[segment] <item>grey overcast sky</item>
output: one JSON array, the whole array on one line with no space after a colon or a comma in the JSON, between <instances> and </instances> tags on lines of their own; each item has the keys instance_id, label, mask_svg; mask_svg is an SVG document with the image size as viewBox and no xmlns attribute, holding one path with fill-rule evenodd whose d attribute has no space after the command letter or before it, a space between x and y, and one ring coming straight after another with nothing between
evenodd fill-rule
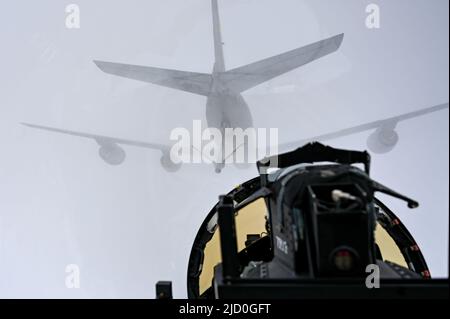
<instances>
[{"instance_id":1,"label":"grey overcast sky","mask_svg":"<svg viewBox=\"0 0 450 319\"><path fill-rule=\"evenodd\" d=\"M98 157L98 147L93 141L35 130L21 126L21 121L123 138L165 143L174 127L191 127L193 118L204 120L205 99L200 96L103 74L93 63L94 59L209 73L213 63L211 5L209 0L124 1L88 0L58 1L17 1L3 1L0 12L0 68L0 288L0 297L76 298L121 297L154 298L154 283L159 280L173 280L175 297L186 297L186 268L191 245L199 226L219 195L257 174L255 167L243 171L230 166L217 176L210 166L185 166L177 173L166 173L160 165L160 152L126 146L127 160L119 167L108 166ZM257 128L278 127L281 142L293 141L443 103L449 101L449 2L445 0L319 0L219 0L226 64L232 68L293 49L339 33L345 33L344 42L338 52L245 92ZM421 207L410 212L402 202L383 197L415 236L435 277L448 276L449 156L449 119L447 110L398 124L400 141L391 153L373 156L373 178L420 201ZM328 142L335 147L366 149L367 132ZM65 28L65 6L74 2L80 6L81 29ZM381 29L366 29L366 7L370 2L378 4L381 10ZM65 268L70 263L80 267L80 289L67 289Z\"/></svg>"}]
</instances>

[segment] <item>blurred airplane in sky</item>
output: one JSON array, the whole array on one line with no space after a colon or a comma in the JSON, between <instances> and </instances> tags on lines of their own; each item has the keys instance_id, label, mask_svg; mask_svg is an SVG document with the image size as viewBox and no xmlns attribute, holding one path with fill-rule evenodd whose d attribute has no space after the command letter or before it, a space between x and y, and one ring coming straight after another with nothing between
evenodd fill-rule
<instances>
[{"instance_id":1,"label":"blurred airplane in sky","mask_svg":"<svg viewBox=\"0 0 450 319\"><path fill-rule=\"evenodd\" d=\"M344 38L343 33L251 64L226 71L217 0L212 0L212 10L215 62L211 74L190 72L126 64L98 61L93 61L105 73L154 84L201 95L206 97L206 119L209 128L216 128L220 130L223 139L227 138L225 128L240 128L244 130L253 127L252 117L248 106L241 93L249 89L325 56L338 50ZM447 103L397 116L372 122L334 132L289 143L278 145L278 151L297 148L310 141L323 141L369 130L375 130L368 138L368 146L374 153L385 153L393 149L398 142L399 138L396 128L398 122L448 108ZM100 145L99 155L107 163L113 165L119 165L126 159L126 153L120 145L128 145L158 150L162 152L161 163L164 169L170 172L175 172L181 167L182 163L176 163L171 159L170 152L172 145L168 145L130 140L73 131L32 124L22 123L30 127L92 139ZM213 162L215 172L220 173L225 165L226 159L234 153L238 147L248 147L244 144L235 146L234 150L229 154L222 152L221 158ZM192 149L193 152L201 150ZM224 140L220 145L225 145Z\"/></svg>"}]
</instances>

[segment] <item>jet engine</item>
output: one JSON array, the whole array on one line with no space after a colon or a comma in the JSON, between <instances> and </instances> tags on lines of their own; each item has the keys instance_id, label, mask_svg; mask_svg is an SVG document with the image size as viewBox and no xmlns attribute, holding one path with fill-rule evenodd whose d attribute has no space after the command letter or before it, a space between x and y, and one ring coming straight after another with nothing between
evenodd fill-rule
<instances>
[{"instance_id":1,"label":"jet engine","mask_svg":"<svg viewBox=\"0 0 450 319\"><path fill-rule=\"evenodd\" d=\"M162 158L161 156L160 162L163 168L168 172L175 172L179 170L183 164L179 163L178 164L172 161L169 154L167 153L163 153Z\"/></svg>"},{"instance_id":2,"label":"jet engine","mask_svg":"<svg viewBox=\"0 0 450 319\"><path fill-rule=\"evenodd\" d=\"M397 144L399 140L399 136L397 132L396 132L394 128L390 128L380 127L368 137L367 141L367 145L372 152L379 154L383 154L391 151Z\"/></svg>"},{"instance_id":3,"label":"jet engine","mask_svg":"<svg viewBox=\"0 0 450 319\"><path fill-rule=\"evenodd\" d=\"M99 155L104 161L110 165L114 165L115 166L119 165L123 163L126 157L126 153L125 152L121 147L114 143L101 143L99 151Z\"/></svg>"}]
</instances>

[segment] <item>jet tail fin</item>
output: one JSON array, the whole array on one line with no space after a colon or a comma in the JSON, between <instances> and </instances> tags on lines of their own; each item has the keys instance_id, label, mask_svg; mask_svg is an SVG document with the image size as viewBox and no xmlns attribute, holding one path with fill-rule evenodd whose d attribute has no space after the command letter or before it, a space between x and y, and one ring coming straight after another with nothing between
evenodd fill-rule
<instances>
[{"instance_id":1,"label":"jet tail fin","mask_svg":"<svg viewBox=\"0 0 450 319\"><path fill-rule=\"evenodd\" d=\"M150 67L100 61L93 61L103 72L114 75L136 80L159 85L171 88L205 96L209 95L212 79L211 74L198 73Z\"/></svg>"},{"instance_id":2,"label":"jet tail fin","mask_svg":"<svg viewBox=\"0 0 450 319\"><path fill-rule=\"evenodd\" d=\"M213 27L214 45L215 59L215 63L214 67L215 71L219 72L223 72L225 69L225 65L223 49L223 44L220 25L220 20L217 0L212 0L212 7Z\"/></svg>"},{"instance_id":3,"label":"jet tail fin","mask_svg":"<svg viewBox=\"0 0 450 319\"><path fill-rule=\"evenodd\" d=\"M236 92L242 92L292 70L309 63L334 52L339 48L343 40L344 35L340 34L330 38L319 41L300 48L241 67L227 71L221 74L221 78L230 88Z\"/></svg>"}]
</instances>

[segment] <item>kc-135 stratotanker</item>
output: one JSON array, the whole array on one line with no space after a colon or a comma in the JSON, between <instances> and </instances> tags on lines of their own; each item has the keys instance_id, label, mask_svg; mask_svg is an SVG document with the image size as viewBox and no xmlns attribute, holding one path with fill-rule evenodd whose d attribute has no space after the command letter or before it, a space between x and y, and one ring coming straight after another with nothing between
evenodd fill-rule
<instances>
[{"instance_id":1,"label":"kc-135 stratotanker","mask_svg":"<svg viewBox=\"0 0 450 319\"><path fill-rule=\"evenodd\" d=\"M244 130L253 127L252 116L248 106L241 93L269 80L326 56L338 50L344 40L344 34L339 34L305 46L243 66L229 70L226 69L220 25L219 13L217 0L212 0L212 13L215 63L211 74L166 69L128 64L99 61L93 61L103 72L113 75L154 84L199 95L206 97L206 119L209 128L218 128L222 133L222 139L226 139L225 129L229 128L234 129L239 128ZM311 141L323 141L366 131L373 130L367 141L370 150L376 153L385 153L393 149L399 141L399 136L395 129L399 122L448 108L448 102L408 113L347 128L325 134L278 145L278 151L292 149ZM162 153L160 164L167 172L174 172L180 169L182 163L174 161L170 154L172 145L125 139L27 123L22 123L30 127L92 139L98 143L100 157L107 163L111 165L119 165L123 163L126 157L126 152L121 146L126 145L158 150ZM245 149L248 145L246 143L239 145L234 145L234 149L229 154L222 152L220 159L212 161L216 172L220 173L227 163L226 159L241 147ZM192 153L200 151L192 149ZM226 143L221 140L221 146Z\"/></svg>"}]
</instances>

